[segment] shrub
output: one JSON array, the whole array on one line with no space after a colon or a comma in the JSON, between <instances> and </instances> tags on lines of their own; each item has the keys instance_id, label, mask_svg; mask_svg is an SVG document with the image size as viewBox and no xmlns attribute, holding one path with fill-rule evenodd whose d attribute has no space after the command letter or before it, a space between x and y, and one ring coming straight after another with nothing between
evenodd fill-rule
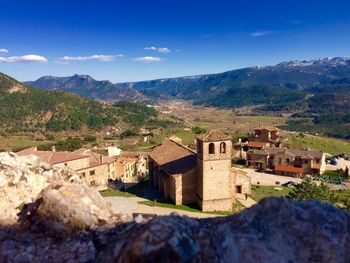
<instances>
[{"instance_id":1,"label":"shrub","mask_svg":"<svg viewBox=\"0 0 350 263\"><path fill-rule=\"evenodd\" d=\"M280 182L278 181L275 182L276 185L280 185Z\"/></svg>"},{"instance_id":2,"label":"shrub","mask_svg":"<svg viewBox=\"0 0 350 263\"><path fill-rule=\"evenodd\" d=\"M139 134L138 133L135 129L128 129L126 130L122 133L121 133L120 137L122 138L131 136L135 136Z\"/></svg>"},{"instance_id":3,"label":"shrub","mask_svg":"<svg viewBox=\"0 0 350 263\"><path fill-rule=\"evenodd\" d=\"M205 129L198 126L196 126L192 128L192 130L195 134L199 134L204 133L207 131Z\"/></svg>"},{"instance_id":4,"label":"shrub","mask_svg":"<svg viewBox=\"0 0 350 263\"><path fill-rule=\"evenodd\" d=\"M55 136L52 134L46 134L45 136L47 140L52 141L54 141L55 140Z\"/></svg>"},{"instance_id":5,"label":"shrub","mask_svg":"<svg viewBox=\"0 0 350 263\"><path fill-rule=\"evenodd\" d=\"M85 141L83 142L91 143L92 142L96 142L97 139L96 136L90 135L85 135L83 140Z\"/></svg>"}]
</instances>

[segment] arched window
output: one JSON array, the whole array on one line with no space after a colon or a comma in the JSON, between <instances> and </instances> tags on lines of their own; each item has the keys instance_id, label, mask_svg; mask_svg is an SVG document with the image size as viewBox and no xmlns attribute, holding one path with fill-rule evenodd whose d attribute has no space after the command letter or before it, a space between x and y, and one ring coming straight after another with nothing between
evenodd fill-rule
<instances>
[{"instance_id":1,"label":"arched window","mask_svg":"<svg viewBox=\"0 0 350 263\"><path fill-rule=\"evenodd\" d=\"M215 147L214 143L210 143L209 146L209 154L215 154Z\"/></svg>"},{"instance_id":2,"label":"arched window","mask_svg":"<svg viewBox=\"0 0 350 263\"><path fill-rule=\"evenodd\" d=\"M224 142L220 143L220 153L226 153L226 144L227 143Z\"/></svg>"}]
</instances>

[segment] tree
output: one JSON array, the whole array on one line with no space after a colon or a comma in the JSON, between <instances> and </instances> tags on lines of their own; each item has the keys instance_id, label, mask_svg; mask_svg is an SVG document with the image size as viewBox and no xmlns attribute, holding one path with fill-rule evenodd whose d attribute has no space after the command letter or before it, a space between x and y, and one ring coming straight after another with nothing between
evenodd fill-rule
<instances>
[{"instance_id":1,"label":"tree","mask_svg":"<svg viewBox=\"0 0 350 263\"><path fill-rule=\"evenodd\" d=\"M207 131L205 129L198 126L196 126L192 128L192 130L195 134L199 134L204 133Z\"/></svg>"},{"instance_id":2,"label":"tree","mask_svg":"<svg viewBox=\"0 0 350 263\"><path fill-rule=\"evenodd\" d=\"M318 186L310 180L312 179L306 178L308 179L303 180L300 184L296 185L292 191L287 195L287 197L296 201L315 200L316 200L333 204L337 202L335 195L323 182Z\"/></svg>"},{"instance_id":3,"label":"tree","mask_svg":"<svg viewBox=\"0 0 350 263\"><path fill-rule=\"evenodd\" d=\"M84 138L84 142L91 143L92 142L96 142L97 139L96 136L90 135L85 135Z\"/></svg>"},{"instance_id":4,"label":"tree","mask_svg":"<svg viewBox=\"0 0 350 263\"><path fill-rule=\"evenodd\" d=\"M349 178L349 169L347 165L344 172L344 178L347 179Z\"/></svg>"}]
</instances>

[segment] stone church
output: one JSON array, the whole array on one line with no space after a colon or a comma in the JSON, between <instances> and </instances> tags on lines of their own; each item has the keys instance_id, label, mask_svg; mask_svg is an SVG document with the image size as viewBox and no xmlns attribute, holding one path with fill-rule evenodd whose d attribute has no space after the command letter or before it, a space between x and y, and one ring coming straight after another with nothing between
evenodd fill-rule
<instances>
[{"instance_id":1,"label":"stone church","mask_svg":"<svg viewBox=\"0 0 350 263\"><path fill-rule=\"evenodd\" d=\"M238 172L235 168L231 167L232 143L230 137L219 131L211 131L196 138L197 152L190 149L177 142L170 139L165 139L162 144L154 148L149 157L150 182L152 186L158 188L165 198L171 200L175 205L197 203L201 210L206 211L230 211L236 199L236 193L250 193L250 178ZM241 185L236 185L237 181Z\"/></svg>"}]
</instances>

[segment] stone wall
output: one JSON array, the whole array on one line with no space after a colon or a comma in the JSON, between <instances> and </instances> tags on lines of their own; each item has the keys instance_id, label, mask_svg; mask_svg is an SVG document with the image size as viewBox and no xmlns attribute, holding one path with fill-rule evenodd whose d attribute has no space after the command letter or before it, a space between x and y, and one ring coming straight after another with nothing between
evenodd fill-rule
<instances>
[{"instance_id":1,"label":"stone wall","mask_svg":"<svg viewBox=\"0 0 350 263\"><path fill-rule=\"evenodd\" d=\"M196 202L196 189L197 175L197 171L198 170L194 169L193 170L186 173L182 175L176 175L174 176L176 185L175 191L176 197L175 195L176 204L175 202L176 205L183 204L192 204Z\"/></svg>"},{"instance_id":2,"label":"stone wall","mask_svg":"<svg viewBox=\"0 0 350 263\"><path fill-rule=\"evenodd\" d=\"M108 188L108 181L109 177L108 166L107 164L102 164L97 166L84 169L77 171L81 174L85 176L87 183L91 186L96 187L100 190L102 190Z\"/></svg>"},{"instance_id":3,"label":"stone wall","mask_svg":"<svg viewBox=\"0 0 350 263\"><path fill-rule=\"evenodd\" d=\"M89 157L87 156L86 158L82 158L74 160L71 160L64 163L54 164L53 167L62 168L64 168L66 166L74 170L79 170L90 166L89 161Z\"/></svg>"}]
</instances>

